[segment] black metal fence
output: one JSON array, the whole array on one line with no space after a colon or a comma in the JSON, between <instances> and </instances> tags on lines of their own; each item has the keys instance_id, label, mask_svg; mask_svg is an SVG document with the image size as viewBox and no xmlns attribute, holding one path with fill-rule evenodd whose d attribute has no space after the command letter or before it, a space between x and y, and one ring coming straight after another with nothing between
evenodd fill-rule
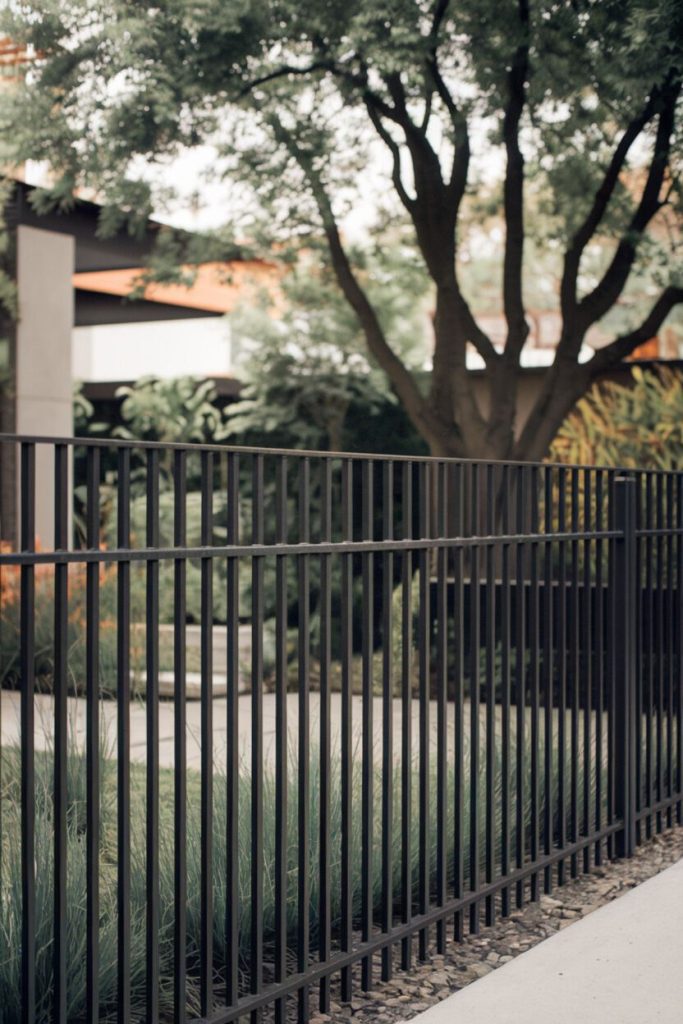
<instances>
[{"instance_id":1,"label":"black metal fence","mask_svg":"<svg viewBox=\"0 0 683 1024\"><path fill-rule=\"evenodd\" d=\"M9 1021L130 1020L307 1020L314 999L323 1011L456 941L609 857L631 855L637 843L682 819L683 474L566 466L511 464L3 436L0 451L18 450L20 540L0 552L0 669L5 689L0 831L0 997ZM53 502L54 535L35 538L36 507ZM188 686L197 675L200 707L194 719ZM14 733L8 723L14 686L20 711ZM69 719L83 712L85 739Z\"/></svg>"}]
</instances>

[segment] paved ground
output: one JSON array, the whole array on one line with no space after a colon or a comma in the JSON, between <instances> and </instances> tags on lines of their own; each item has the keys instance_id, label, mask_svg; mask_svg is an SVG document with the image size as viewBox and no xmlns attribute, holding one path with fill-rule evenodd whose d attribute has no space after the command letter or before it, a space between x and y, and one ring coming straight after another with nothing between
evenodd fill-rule
<instances>
[{"instance_id":1,"label":"paved ground","mask_svg":"<svg viewBox=\"0 0 683 1024\"><path fill-rule=\"evenodd\" d=\"M20 694L14 691L0 691L0 744L6 747L20 743ZM35 749L49 749L54 731L54 704L51 695L36 694L35 699ZM164 700L159 702L160 763L162 767L174 767L174 702ZM213 700L213 727L214 762L218 771L226 764L227 699L218 697ZM201 706L199 701L188 701L186 705L188 766L199 769L201 761L200 720ZM131 705L131 756L133 761L142 762L146 761L146 706L142 701L134 700ZM250 753L252 720L251 695L241 695L238 699L238 724L240 756L247 760ZM265 760L274 759L275 743L276 704L274 693L263 695L263 739ZM100 703L103 746L108 756L115 756L117 703L106 699ZM71 734L78 748L85 749L85 703L84 699L68 698L68 712ZM289 745L295 750L298 734L298 696L289 693L287 703ZM381 697L373 700L373 718L376 758L381 758L382 714L383 703ZM333 746L340 742L341 714L341 699L339 694L333 694L331 700L332 738ZM355 743L360 744L362 725L362 697L353 696L352 727ZM314 742L319 728L319 693L310 693L311 736ZM402 713L400 700L394 700L394 734L399 756ZM452 752L454 739L454 714L451 707L449 714L448 733L448 751ZM417 744L419 714L419 701L413 701L413 738ZM436 703L430 702L430 712L432 744L436 743ZM469 729L469 705L464 708L465 729ZM482 735L485 725L485 708L483 704L480 711Z\"/></svg>"},{"instance_id":2,"label":"paved ground","mask_svg":"<svg viewBox=\"0 0 683 1024\"><path fill-rule=\"evenodd\" d=\"M683 860L668 869L489 974L412 1019L417 1024L559 1024L674 1024L683 1018Z\"/></svg>"},{"instance_id":3,"label":"paved ground","mask_svg":"<svg viewBox=\"0 0 683 1024\"><path fill-rule=\"evenodd\" d=\"M19 691L0 690L0 746L19 745L21 736ZM54 728L54 700L49 694L35 694L35 745L38 750L50 749ZM174 701L162 699L159 703L160 763L162 767L174 767ZM225 697L213 697L213 760L218 771L226 764L227 704ZM134 699L131 704L131 759L141 763L146 761L146 706L143 700ZM201 762L200 721L201 705L197 699L186 702L188 767L199 769ZM100 701L100 718L102 725L102 744L106 756L116 757L116 726L117 704L110 699ZM250 755L252 720L252 698L248 693L238 697L238 728L240 757L247 760ZM276 702L274 693L264 693L263 698L263 739L265 760L274 760L275 744ZM86 733L85 702L82 698L68 698L68 715L70 732L77 748L84 750ZM298 736L298 695L290 692L287 701L288 735L291 748L295 750ZM376 760L381 760L383 699L377 696L373 702L373 724ZM332 751L340 744L341 722L341 695L334 692L331 697ZM357 745L361 743L363 702L361 695L354 695L352 702L352 734ZM400 759L402 725L402 703L396 698L393 704L393 727L395 756ZM310 692L311 739L314 744L319 733L319 692ZM455 721L454 705L449 702L447 710L447 759L454 757ZM437 738L437 702L430 701L430 748L435 751ZM419 720L419 701L414 700L412 707L413 750L417 751ZM486 705L480 704L481 758L485 755ZM470 732L470 702L464 702L463 713L465 736ZM499 748L501 733L500 708L496 708L496 742ZM513 715L511 737L514 744L515 724ZM531 713L527 708L527 723Z\"/></svg>"}]
</instances>

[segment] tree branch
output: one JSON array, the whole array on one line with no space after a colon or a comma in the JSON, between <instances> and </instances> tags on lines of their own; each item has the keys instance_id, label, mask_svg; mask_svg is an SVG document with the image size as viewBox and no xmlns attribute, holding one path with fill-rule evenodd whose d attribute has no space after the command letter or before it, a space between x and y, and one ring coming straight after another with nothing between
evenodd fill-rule
<instances>
[{"instance_id":1,"label":"tree branch","mask_svg":"<svg viewBox=\"0 0 683 1024\"><path fill-rule=\"evenodd\" d=\"M438 48L438 38L440 29L447 10L449 6L450 0L437 0L434 11L430 31L427 38L429 45L428 54L425 64L425 107L423 116L420 126L421 132L426 133L431 117L433 105L433 96L435 88L435 83L430 68L430 62L435 62Z\"/></svg>"},{"instance_id":2,"label":"tree branch","mask_svg":"<svg viewBox=\"0 0 683 1024\"><path fill-rule=\"evenodd\" d=\"M284 65L245 84L237 95L237 99L243 99L260 86L290 76L299 76L303 77L319 71L325 71L342 80L360 91L363 101L367 103L371 102L375 109L383 116L402 126L403 122L402 118L394 108L386 102L370 88L367 73L357 74L329 59L319 59L304 67Z\"/></svg>"},{"instance_id":3,"label":"tree branch","mask_svg":"<svg viewBox=\"0 0 683 1024\"><path fill-rule=\"evenodd\" d=\"M618 298L628 278L635 259L639 237L660 208L659 195L668 161L674 124L674 113L681 86L677 84L669 88L662 100L653 154L645 186L638 206L607 270L596 287L577 304L581 335L611 308Z\"/></svg>"},{"instance_id":4,"label":"tree branch","mask_svg":"<svg viewBox=\"0 0 683 1024\"><path fill-rule=\"evenodd\" d=\"M307 179L320 214L335 274L340 287L346 299L355 312L365 336L369 350L389 379L415 425L426 437L443 435L446 424L441 423L420 391L413 376L388 343L374 308L355 275L343 244L329 198L319 175L305 153L300 150L291 136L287 135L283 140L301 168Z\"/></svg>"},{"instance_id":5,"label":"tree branch","mask_svg":"<svg viewBox=\"0 0 683 1024\"><path fill-rule=\"evenodd\" d=\"M598 350L589 362L585 364L593 377L610 369L627 357L640 345L645 343L657 334L662 324L672 309L678 304L683 303L683 288L679 287L669 286L662 293L648 315L636 329L616 339L608 345Z\"/></svg>"},{"instance_id":6,"label":"tree branch","mask_svg":"<svg viewBox=\"0 0 683 1024\"><path fill-rule=\"evenodd\" d=\"M370 102L366 102L366 108L377 133L391 153L393 162L392 175L393 184L402 203L408 212L412 213L415 202L407 193L401 175L401 159L400 148L382 122L381 117Z\"/></svg>"},{"instance_id":7,"label":"tree branch","mask_svg":"<svg viewBox=\"0 0 683 1024\"><path fill-rule=\"evenodd\" d=\"M431 44L432 53L436 53L438 36L440 29L450 4L450 0L437 0L435 5L429 37Z\"/></svg>"},{"instance_id":8,"label":"tree branch","mask_svg":"<svg viewBox=\"0 0 683 1024\"><path fill-rule=\"evenodd\" d=\"M579 364L573 359L564 358L558 349L553 365L546 372L541 389L525 422L513 449L513 458L523 460L541 460L546 454L549 446L563 421L590 383L590 375L585 364Z\"/></svg>"},{"instance_id":9,"label":"tree branch","mask_svg":"<svg viewBox=\"0 0 683 1024\"><path fill-rule=\"evenodd\" d=\"M299 67L291 65L283 65L269 73L261 76L245 84L239 91L237 95L238 99L246 98L254 89L284 77L297 76L306 76L321 70L330 70L330 61L316 61L304 67Z\"/></svg>"},{"instance_id":10,"label":"tree branch","mask_svg":"<svg viewBox=\"0 0 683 1024\"><path fill-rule=\"evenodd\" d=\"M647 124L655 117L657 92L653 91L641 113L630 122L614 152L602 182L594 198L593 203L585 219L574 235L565 256L560 292L562 314L566 319L570 316L576 305L576 291L580 260L587 245L603 218L630 149Z\"/></svg>"},{"instance_id":11,"label":"tree branch","mask_svg":"<svg viewBox=\"0 0 683 1024\"><path fill-rule=\"evenodd\" d=\"M478 325L465 298L457 285L457 303L458 315L461 321L466 337L474 346L479 354L488 365L500 361L501 357L495 348L489 337Z\"/></svg>"},{"instance_id":12,"label":"tree branch","mask_svg":"<svg viewBox=\"0 0 683 1024\"><path fill-rule=\"evenodd\" d=\"M427 138L417 131L407 112L401 78L396 73L387 82L411 157L416 188L416 199L399 195L413 220L421 250L437 286L445 284L459 324L461 335L470 340L487 364L500 359L490 339L478 325L455 279L455 252L454 225L459 205L465 190L469 160L469 144L466 121L453 103L454 117L461 132L462 143L458 149L459 157L458 176L445 187L441 174L439 161ZM395 171L399 157L398 147L382 125L383 137L392 150ZM372 104L367 108L372 117Z\"/></svg>"},{"instance_id":13,"label":"tree branch","mask_svg":"<svg viewBox=\"0 0 683 1024\"><path fill-rule=\"evenodd\" d=\"M504 357L506 362L516 363L529 331L523 302L522 269L524 246L523 190L524 182L524 160L519 143L520 122L525 102L525 87L529 71L528 50L528 37L529 15L528 0L519 0L518 8L520 25L524 37L517 48L507 77L509 97L503 120L503 133L507 162L504 186L504 209L506 228L503 275L503 304L508 329Z\"/></svg>"},{"instance_id":14,"label":"tree branch","mask_svg":"<svg viewBox=\"0 0 683 1024\"><path fill-rule=\"evenodd\" d=\"M453 128L453 161L448 186L457 209L465 191L469 167L470 151L468 127L466 119L454 101L442 76L434 53L427 63L428 70L434 82L437 94L446 108L450 117Z\"/></svg>"}]
</instances>

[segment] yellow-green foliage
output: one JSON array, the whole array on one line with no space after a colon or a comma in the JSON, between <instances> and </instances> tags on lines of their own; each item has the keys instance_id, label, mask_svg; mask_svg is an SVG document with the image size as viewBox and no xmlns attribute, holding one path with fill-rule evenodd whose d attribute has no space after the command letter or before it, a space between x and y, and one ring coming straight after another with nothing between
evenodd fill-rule
<instances>
[{"instance_id":1,"label":"yellow-green foliage","mask_svg":"<svg viewBox=\"0 0 683 1024\"><path fill-rule=\"evenodd\" d=\"M638 367L632 367L633 386L607 382L595 385L565 421L552 446L550 456L553 461L635 468L675 469L683 465L683 374L666 367L654 372L644 372Z\"/></svg>"}]
</instances>

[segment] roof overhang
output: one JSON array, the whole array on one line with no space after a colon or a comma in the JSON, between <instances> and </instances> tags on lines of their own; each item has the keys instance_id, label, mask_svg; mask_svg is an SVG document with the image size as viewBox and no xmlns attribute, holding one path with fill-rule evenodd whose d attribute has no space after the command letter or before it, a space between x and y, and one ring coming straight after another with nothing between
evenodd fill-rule
<instances>
[{"instance_id":1,"label":"roof overhang","mask_svg":"<svg viewBox=\"0 0 683 1024\"><path fill-rule=\"evenodd\" d=\"M75 326L81 326L220 316L233 309L245 295L264 288L272 294L277 285L279 275L275 265L266 261L251 260L204 264L198 269L194 286L152 284L147 287L143 298L128 298L153 248L162 225L149 220L143 230L133 235L124 229L109 237L99 235L100 205L86 200L76 198L68 209L38 213L31 202L32 187L18 180L6 211L6 219L9 227L25 226L71 235L75 241L74 287L75 291Z\"/></svg>"}]
</instances>

